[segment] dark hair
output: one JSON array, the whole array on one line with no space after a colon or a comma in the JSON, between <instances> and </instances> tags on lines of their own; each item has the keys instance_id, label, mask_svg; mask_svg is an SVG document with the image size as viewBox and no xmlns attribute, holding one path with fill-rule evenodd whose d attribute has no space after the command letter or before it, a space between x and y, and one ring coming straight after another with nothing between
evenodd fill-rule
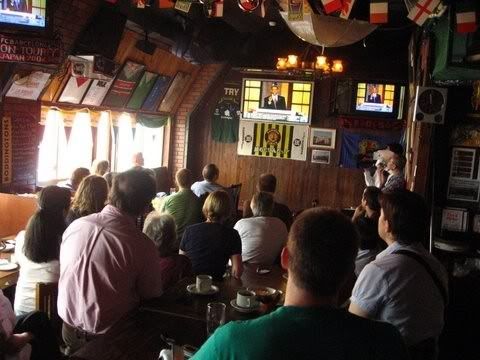
<instances>
[{"instance_id":1,"label":"dark hair","mask_svg":"<svg viewBox=\"0 0 480 360\"><path fill-rule=\"evenodd\" d=\"M214 181L218 176L219 175L219 171L218 167L214 164L209 164L205 166L202 171L202 175L204 179L210 182Z\"/></svg>"},{"instance_id":2,"label":"dark hair","mask_svg":"<svg viewBox=\"0 0 480 360\"><path fill-rule=\"evenodd\" d=\"M71 195L68 189L55 186L48 186L41 190L38 196L38 204L39 208L29 220L26 229L23 251L26 257L31 261L37 263L42 263L59 259L59 251L63 233L66 227L65 220L65 214L70 205L70 199Z\"/></svg>"},{"instance_id":3,"label":"dark hair","mask_svg":"<svg viewBox=\"0 0 480 360\"><path fill-rule=\"evenodd\" d=\"M407 245L416 242L420 242L424 240L428 231L429 217L429 211L423 197L418 194L405 190L398 190L388 193L383 193L380 197L380 204L383 211L384 217L388 222L390 231L397 242Z\"/></svg>"},{"instance_id":4,"label":"dark hair","mask_svg":"<svg viewBox=\"0 0 480 360\"><path fill-rule=\"evenodd\" d=\"M306 210L301 213L291 228L287 245L289 253L289 267L296 285L316 296L330 296L335 294L340 288L345 280L353 271L358 248L358 235L350 219L336 210L321 207Z\"/></svg>"},{"instance_id":5,"label":"dark hair","mask_svg":"<svg viewBox=\"0 0 480 360\"><path fill-rule=\"evenodd\" d=\"M399 170L403 171L405 167L406 163L406 158L402 155L400 155L394 154L391 159L390 161L392 161Z\"/></svg>"},{"instance_id":6,"label":"dark hair","mask_svg":"<svg viewBox=\"0 0 480 360\"><path fill-rule=\"evenodd\" d=\"M117 174L114 179L112 188L109 195L109 203L121 210L131 215L137 216L143 213L147 206L156 195L155 181L149 172L142 170L137 170L133 169Z\"/></svg>"},{"instance_id":7,"label":"dark hair","mask_svg":"<svg viewBox=\"0 0 480 360\"><path fill-rule=\"evenodd\" d=\"M107 199L108 193L108 185L106 181L103 177L95 175L89 175L83 179L79 186L72 203L71 210L79 215L79 217L85 216L94 213L100 212L103 208Z\"/></svg>"},{"instance_id":8,"label":"dark hair","mask_svg":"<svg viewBox=\"0 0 480 360\"><path fill-rule=\"evenodd\" d=\"M264 191L274 193L276 189L276 181L277 183L276 177L272 174L262 174L259 179L258 182L258 190L260 191Z\"/></svg>"},{"instance_id":9,"label":"dark hair","mask_svg":"<svg viewBox=\"0 0 480 360\"><path fill-rule=\"evenodd\" d=\"M268 192L256 192L252 198L251 202L250 202L253 215L256 216L271 216L273 212L274 204L274 200L272 195Z\"/></svg>"},{"instance_id":10,"label":"dark hair","mask_svg":"<svg viewBox=\"0 0 480 360\"><path fill-rule=\"evenodd\" d=\"M175 176L176 182L177 183L179 187L185 188L189 188L192 184L192 175L190 170L184 168L179 170L178 170Z\"/></svg>"},{"instance_id":11,"label":"dark hair","mask_svg":"<svg viewBox=\"0 0 480 360\"><path fill-rule=\"evenodd\" d=\"M108 160L97 160L96 158L92 164L91 174L92 173L96 175L101 176L102 176L106 174L109 169L110 165Z\"/></svg>"},{"instance_id":12,"label":"dark hair","mask_svg":"<svg viewBox=\"0 0 480 360\"><path fill-rule=\"evenodd\" d=\"M72 190L76 191L81 182L86 176L90 175L90 171L86 168L81 167L75 169L72 174L71 177L70 181L71 181Z\"/></svg>"},{"instance_id":13,"label":"dark hair","mask_svg":"<svg viewBox=\"0 0 480 360\"><path fill-rule=\"evenodd\" d=\"M103 177L106 181L109 189L111 189L113 185L113 181L114 177L118 174L115 172L109 172L105 174L104 173Z\"/></svg>"},{"instance_id":14,"label":"dark hair","mask_svg":"<svg viewBox=\"0 0 480 360\"><path fill-rule=\"evenodd\" d=\"M363 195L368 207L372 210L376 212L380 212L380 208L379 197L382 193L380 189L374 186L369 186L365 188Z\"/></svg>"},{"instance_id":15,"label":"dark hair","mask_svg":"<svg viewBox=\"0 0 480 360\"><path fill-rule=\"evenodd\" d=\"M398 155L402 155L403 153L403 148L401 144L397 143L389 143L387 146L389 150Z\"/></svg>"}]
</instances>

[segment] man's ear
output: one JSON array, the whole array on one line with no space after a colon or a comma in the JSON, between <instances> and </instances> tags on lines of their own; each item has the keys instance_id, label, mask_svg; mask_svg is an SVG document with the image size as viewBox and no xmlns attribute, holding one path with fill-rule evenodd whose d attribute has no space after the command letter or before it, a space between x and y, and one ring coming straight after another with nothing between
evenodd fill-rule
<instances>
[{"instance_id":1,"label":"man's ear","mask_svg":"<svg viewBox=\"0 0 480 360\"><path fill-rule=\"evenodd\" d=\"M287 247L285 247L282 249L281 256L281 265L284 270L288 270L289 264L289 252Z\"/></svg>"}]
</instances>

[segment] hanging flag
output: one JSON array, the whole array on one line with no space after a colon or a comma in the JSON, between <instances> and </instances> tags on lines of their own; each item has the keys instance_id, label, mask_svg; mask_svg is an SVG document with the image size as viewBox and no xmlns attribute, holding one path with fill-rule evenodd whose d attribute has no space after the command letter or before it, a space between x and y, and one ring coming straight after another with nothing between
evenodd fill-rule
<instances>
[{"instance_id":1,"label":"hanging flag","mask_svg":"<svg viewBox=\"0 0 480 360\"><path fill-rule=\"evenodd\" d=\"M408 18L418 24L416 25L422 26L429 16L436 8L439 4L441 0L418 0L416 4L412 8L409 12Z\"/></svg>"},{"instance_id":2,"label":"hanging flag","mask_svg":"<svg viewBox=\"0 0 480 360\"><path fill-rule=\"evenodd\" d=\"M214 17L223 17L224 4L224 0L216 0L213 4L212 12L211 16Z\"/></svg>"},{"instance_id":3,"label":"hanging flag","mask_svg":"<svg viewBox=\"0 0 480 360\"><path fill-rule=\"evenodd\" d=\"M330 14L331 13L342 9L342 0L321 0L326 14Z\"/></svg>"},{"instance_id":4,"label":"hanging flag","mask_svg":"<svg viewBox=\"0 0 480 360\"><path fill-rule=\"evenodd\" d=\"M456 16L457 32L462 33L468 33L475 32L477 28L476 17L476 11L474 1L464 1L456 4Z\"/></svg>"},{"instance_id":5,"label":"hanging flag","mask_svg":"<svg viewBox=\"0 0 480 360\"><path fill-rule=\"evenodd\" d=\"M136 7L139 8L145 8L145 0L136 0Z\"/></svg>"},{"instance_id":6,"label":"hanging flag","mask_svg":"<svg viewBox=\"0 0 480 360\"><path fill-rule=\"evenodd\" d=\"M342 8L340 13L340 17L344 19L348 19L351 11L354 5L356 0L342 0Z\"/></svg>"},{"instance_id":7,"label":"hanging flag","mask_svg":"<svg viewBox=\"0 0 480 360\"><path fill-rule=\"evenodd\" d=\"M370 23L374 24L378 24L387 23L388 21L388 4L387 0L371 0L370 3Z\"/></svg>"},{"instance_id":8,"label":"hanging flag","mask_svg":"<svg viewBox=\"0 0 480 360\"><path fill-rule=\"evenodd\" d=\"M172 0L158 0L158 7L162 9L170 8L174 8L175 4L176 3Z\"/></svg>"}]
</instances>

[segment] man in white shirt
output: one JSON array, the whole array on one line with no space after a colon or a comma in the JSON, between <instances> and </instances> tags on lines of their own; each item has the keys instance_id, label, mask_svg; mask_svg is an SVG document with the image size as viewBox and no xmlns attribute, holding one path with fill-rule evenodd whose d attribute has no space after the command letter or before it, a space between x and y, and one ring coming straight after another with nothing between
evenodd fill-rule
<instances>
[{"instance_id":1,"label":"man in white shirt","mask_svg":"<svg viewBox=\"0 0 480 360\"><path fill-rule=\"evenodd\" d=\"M203 181L197 181L191 186L191 190L194 192L197 197L201 197L203 195L207 193L211 193L218 190L225 190L223 186L222 186L215 182L218 180L219 175L219 171L218 167L214 164L206 164L202 171L202 175L204 179Z\"/></svg>"},{"instance_id":2,"label":"man in white shirt","mask_svg":"<svg viewBox=\"0 0 480 360\"><path fill-rule=\"evenodd\" d=\"M238 232L242 241L242 260L245 262L269 265L274 263L286 242L288 236L288 232L284 223L279 219L272 216L274 202L272 194L265 192L257 192L253 197L251 201L251 206L254 217L239 220L234 227Z\"/></svg>"}]
</instances>

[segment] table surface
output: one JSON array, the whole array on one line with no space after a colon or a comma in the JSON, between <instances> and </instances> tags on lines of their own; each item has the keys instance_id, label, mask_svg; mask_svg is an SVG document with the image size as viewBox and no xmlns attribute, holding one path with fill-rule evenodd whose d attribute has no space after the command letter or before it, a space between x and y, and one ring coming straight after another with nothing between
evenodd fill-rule
<instances>
[{"instance_id":1,"label":"table surface","mask_svg":"<svg viewBox=\"0 0 480 360\"><path fill-rule=\"evenodd\" d=\"M257 274L255 265L247 265L241 280L230 277L221 282L213 282L219 289L219 293L210 296L196 295L189 294L186 289L187 285L194 283L195 278L187 278L182 280L170 289L160 298L150 300L142 305L138 311L128 315L105 334L90 342L77 352L71 359L96 360L118 360L137 359L156 360L161 349L170 347L162 339L162 335L176 340L177 345L189 344L199 348L206 339L206 310L208 302L222 302L227 304L226 321L251 319L260 316L264 309L250 313L240 313L231 307L230 301L236 297L236 292L241 288L270 287L285 292L286 285L285 272L278 266L270 266L271 272L267 274Z\"/></svg>"},{"instance_id":2,"label":"table surface","mask_svg":"<svg viewBox=\"0 0 480 360\"><path fill-rule=\"evenodd\" d=\"M15 270L9 271L0 271L0 289L2 290L17 283L19 274L19 268L18 266ZM10 259L10 256L14 253L14 249L10 251L0 251L0 259ZM5 239L0 239L3 240Z\"/></svg>"}]
</instances>

